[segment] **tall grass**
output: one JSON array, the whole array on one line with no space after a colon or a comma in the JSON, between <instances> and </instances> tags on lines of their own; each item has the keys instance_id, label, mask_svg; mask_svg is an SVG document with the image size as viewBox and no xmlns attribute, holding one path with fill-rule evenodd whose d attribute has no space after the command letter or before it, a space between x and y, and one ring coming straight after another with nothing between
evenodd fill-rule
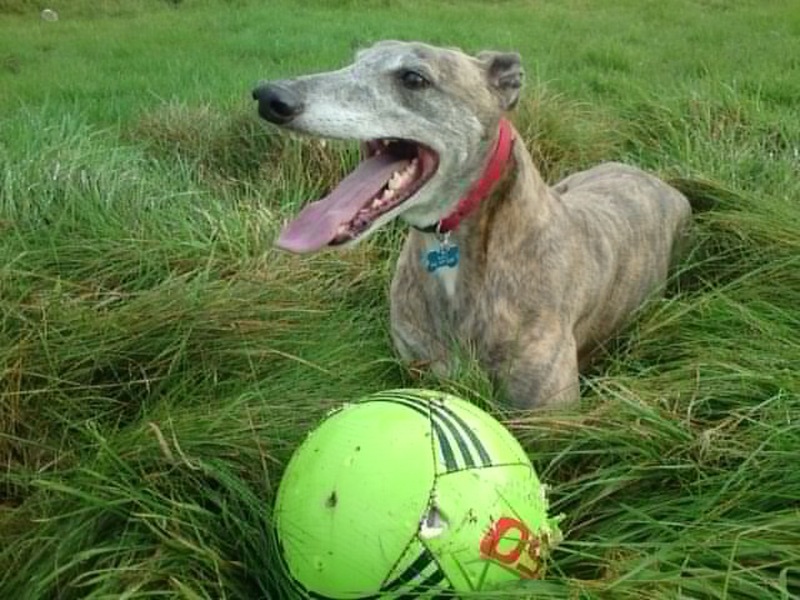
<instances>
[{"instance_id":1,"label":"tall grass","mask_svg":"<svg viewBox=\"0 0 800 600\"><path fill-rule=\"evenodd\" d=\"M272 540L270 506L286 460L307 431L333 406L376 389L417 385L447 389L489 408L515 432L551 490L553 512L564 512L566 540L553 555L547 580L520 584L509 595L537 598L800 598L800 296L799 13L795 4L674 0L665 3L539 2L458 3L352 2L154 2L109 2L51 3L62 15L57 23L40 22L35 2L0 4L0 137L0 598L291 598ZM527 60L528 88L514 120L548 180L603 160L624 160L657 172L685 191L697 207L693 244L664 297L647 304L584 380L580 410L548 415L509 412L477 364L469 363L451 380L408 369L395 360L387 332L387 289L403 231L394 226L352 251L299 259L274 251L272 241L281 221L329 187L356 160L353 146L287 138L258 123L244 97L252 80L341 65L357 45L384 37L418 38L470 48L517 48Z\"/></svg>"}]
</instances>

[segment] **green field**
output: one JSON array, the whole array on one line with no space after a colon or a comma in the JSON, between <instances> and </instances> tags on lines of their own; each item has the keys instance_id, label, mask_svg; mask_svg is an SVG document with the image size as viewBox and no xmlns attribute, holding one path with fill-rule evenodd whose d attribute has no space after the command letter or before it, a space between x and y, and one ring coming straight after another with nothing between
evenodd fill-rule
<instances>
[{"instance_id":1,"label":"green field","mask_svg":"<svg viewBox=\"0 0 800 600\"><path fill-rule=\"evenodd\" d=\"M305 433L333 406L376 390L409 385L448 390L490 409L520 438L551 493L553 512L564 512L565 541L552 555L546 578L506 591L512 597L580 599L800 599L800 5L794 0L532 0L425 2L406 0L270 1L242 0L51 0L60 20L41 21L38 0L0 0L0 599L143 598L292 598L275 555L270 508L284 464ZM548 415L510 412L475 363L447 381L408 370L394 358L388 333L388 284L404 231L392 227L351 251L298 259L271 247L280 223L342 175L357 157L353 145L289 139L257 120L249 93L255 81L342 66L358 48L383 38L415 39L477 51L489 48L521 51L528 77L522 102L512 117L548 180L609 158L634 163L674 182L704 209L696 215L694 247L662 298L652 300L583 381L581 409Z\"/></svg>"}]
</instances>

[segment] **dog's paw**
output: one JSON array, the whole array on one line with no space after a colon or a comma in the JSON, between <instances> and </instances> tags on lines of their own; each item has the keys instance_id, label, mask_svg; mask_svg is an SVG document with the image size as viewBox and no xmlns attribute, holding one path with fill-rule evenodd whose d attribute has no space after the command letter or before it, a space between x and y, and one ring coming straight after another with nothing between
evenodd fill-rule
<instances>
[{"instance_id":1,"label":"dog's paw","mask_svg":"<svg viewBox=\"0 0 800 600\"><path fill-rule=\"evenodd\" d=\"M414 360L407 363L406 364L409 375L415 380L420 380L427 374L430 372L432 361L430 360Z\"/></svg>"}]
</instances>

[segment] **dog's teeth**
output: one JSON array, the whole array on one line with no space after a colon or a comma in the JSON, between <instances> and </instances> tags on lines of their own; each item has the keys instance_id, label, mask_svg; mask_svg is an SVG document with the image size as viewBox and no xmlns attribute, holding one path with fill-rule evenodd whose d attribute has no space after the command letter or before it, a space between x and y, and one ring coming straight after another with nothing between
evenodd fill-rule
<instances>
[{"instance_id":1,"label":"dog's teeth","mask_svg":"<svg viewBox=\"0 0 800 600\"><path fill-rule=\"evenodd\" d=\"M403 170L401 174L405 177L412 178L417 171L417 167L418 163L417 159L413 159Z\"/></svg>"},{"instance_id":2,"label":"dog's teeth","mask_svg":"<svg viewBox=\"0 0 800 600\"><path fill-rule=\"evenodd\" d=\"M388 190L396 190L400 188L402 184L402 175L399 171L392 174L392 175L388 183Z\"/></svg>"},{"instance_id":3,"label":"dog's teeth","mask_svg":"<svg viewBox=\"0 0 800 600\"><path fill-rule=\"evenodd\" d=\"M382 208L383 206L387 204L393 199L395 195L394 191L390 189L385 189L381 195L374 198L370 204L368 208L363 208L359 211L358 215L366 214L370 211Z\"/></svg>"},{"instance_id":4,"label":"dog's teeth","mask_svg":"<svg viewBox=\"0 0 800 600\"><path fill-rule=\"evenodd\" d=\"M406 186L413 180L414 176L414 171L407 168L400 173L398 175L396 182L396 187L392 189L398 189Z\"/></svg>"}]
</instances>

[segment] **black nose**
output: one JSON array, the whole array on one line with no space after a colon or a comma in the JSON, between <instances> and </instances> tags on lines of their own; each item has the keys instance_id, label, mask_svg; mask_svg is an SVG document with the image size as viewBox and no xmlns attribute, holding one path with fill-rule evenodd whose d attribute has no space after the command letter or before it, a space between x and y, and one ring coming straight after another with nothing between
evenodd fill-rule
<instances>
[{"instance_id":1,"label":"black nose","mask_svg":"<svg viewBox=\"0 0 800 600\"><path fill-rule=\"evenodd\" d=\"M273 123L280 124L285 124L291 121L303 111L304 105L298 94L288 88L278 84L265 84L257 87L253 90L253 97L258 103L258 112L261 117Z\"/></svg>"}]
</instances>

